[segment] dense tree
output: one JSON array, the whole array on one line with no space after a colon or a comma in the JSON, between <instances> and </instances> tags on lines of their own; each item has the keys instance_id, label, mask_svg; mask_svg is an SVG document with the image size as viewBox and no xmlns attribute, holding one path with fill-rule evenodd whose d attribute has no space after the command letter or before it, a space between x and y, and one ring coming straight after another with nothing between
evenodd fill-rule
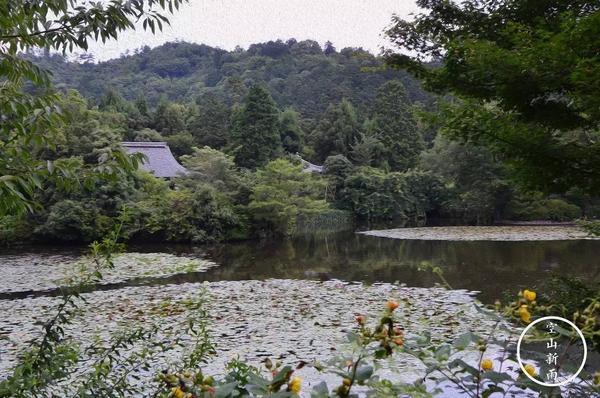
<instances>
[{"instance_id":1,"label":"dense tree","mask_svg":"<svg viewBox=\"0 0 600 398\"><path fill-rule=\"evenodd\" d=\"M266 43L259 43L251 50L226 51L204 45L181 42L166 43L153 49L146 48L131 55L95 64L84 65L67 61L56 55L45 57L30 57L53 72L53 80L58 84L76 89L93 102L98 103L108 89L113 88L128 101L135 101L142 92L150 107L157 107L162 95L172 102L184 102L211 94L229 106L242 103L251 84L260 83L267 87L280 109L291 107L307 119L316 119L324 112L330 103L337 103L346 97L359 110L366 113L370 108L377 88L390 79L400 79L406 87L412 102L431 103L431 98L410 75L403 71L395 71L383 68L381 58L367 52L349 48L344 53L332 52L326 45L322 51L317 43L309 41L291 41L285 44L290 50L277 56L263 55L257 50L264 47ZM172 59L186 59L190 66L188 72L176 76L163 73L161 63L170 64Z\"/></svg>"},{"instance_id":2,"label":"dense tree","mask_svg":"<svg viewBox=\"0 0 600 398\"><path fill-rule=\"evenodd\" d=\"M359 138L357 137L351 147L350 157L356 165L382 167L387 168L387 162L385 159L384 154L386 151L382 142L379 138L377 124L372 120L368 119L363 123Z\"/></svg>"},{"instance_id":3,"label":"dense tree","mask_svg":"<svg viewBox=\"0 0 600 398\"><path fill-rule=\"evenodd\" d=\"M324 199L324 185L322 181L310 173L302 172L302 165L295 165L284 159L278 159L268 163L264 168L257 171L256 184L253 188L248 209L255 223L255 227L264 234L289 235L293 233L298 216L322 212L329 208Z\"/></svg>"},{"instance_id":4,"label":"dense tree","mask_svg":"<svg viewBox=\"0 0 600 398\"><path fill-rule=\"evenodd\" d=\"M340 154L348 157L353 146L361 137L361 125L356 110L349 101L345 100L337 104L331 104L321 118L315 130L312 134L316 154L318 161L324 161L328 156Z\"/></svg>"},{"instance_id":5,"label":"dense tree","mask_svg":"<svg viewBox=\"0 0 600 398\"><path fill-rule=\"evenodd\" d=\"M148 128L144 128L144 129L134 132L133 141L140 142L164 141L164 137L159 133L155 130Z\"/></svg>"},{"instance_id":6,"label":"dense tree","mask_svg":"<svg viewBox=\"0 0 600 398\"><path fill-rule=\"evenodd\" d=\"M182 132L180 133L174 134L167 137L166 140L173 154L177 157L184 155L191 154L193 150L194 143L194 139L192 135L188 132Z\"/></svg>"},{"instance_id":7,"label":"dense tree","mask_svg":"<svg viewBox=\"0 0 600 398\"><path fill-rule=\"evenodd\" d=\"M153 128L164 135L168 135L180 133L186 130L187 108L181 104L171 103L164 98L159 104L154 114Z\"/></svg>"},{"instance_id":8,"label":"dense tree","mask_svg":"<svg viewBox=\"0 0 600 398\"><path fill-rule=\"evenodd\" d=\"M592 193L600 193L600 108L597 94L600 90L600 4L596 1L571 1L553 0L537 2L518 0L489 1L473 0L460 2L440 0L420 0L416 3L425 11L409 22L397 17L387 33L393 42L403 50L409 50L413 56L391 54L387 62L398 67L407 67L424 81L427 88L444 93L448 92L461 99L446 107L441 128L450 136L485 145L508 160L522 181L542 190L564 192L574 186ZM439 67L428 67L424 62L431 57L441 60Z\"/></svg>"},{"instance_id":9,"label":"dense tree","mask_svg":"<svg viewBox=\"0 0 600 398\"><path fill-rule=\"evenodd\" d=\"M374 106L373 119L375 135L382 145L383 157L391 169L395 171L403 171L415 166L419 153L424 149L423 140L417 126L406 90L400 81L390 81L381 86L378 90Z\"/></svg>"},{"instance_id":10,"label":"dense tree","mask_svg":"<svg viewBox=\"0 0 600 398\"><path fill-rule=\"evenodd\" d=\"M352 172L354 167L351 161L342 155L334 155L327 158L324 163L324 174L328 182L327 189L328 199L335 203L339 204L343 193L344 183L346 179Z\"/></svg>"},{"instance_id":11,"label":"dense tree","mask_svg":"<svg viewBox=\"0 0 600 398\"><path fill-rule=\"evenodd\" d=\"M196 106L188 124L188 129L193 136L197 145L204 146L209 146L213 148L220 149L226 146L229 142L231 112L229 107L214 94L210 93L197 98L196 102Z\"/></svg>"},{"instance_id":12,"label":"dense tree","mask_svg":"<svg viewBox=\"0 0 600 398\"><path fill-rule=\"evenodd\" d=\"M263 86L255 85L249 91L243 107L233 116L232 147L236 162L239 166L252 169L262 166L271 160L276 158L281 152L281 141L279 132L278 113L275 103L267 90Z\"/></svg>"},{"instance_id":13,"label":"dense tree","mask_svg":"<svg viewBox=\"0 0 600 398\"><path fill-rule=\"evenodd\" d=\"M336 50L331 41L327 41L324 46L324 47L323 51L325 55L329 55L337 53L336 52Z\"/></svg>"},{"instance_id":14,"label":"dense tree","mask_svg":"<svg viewBox=\"0 0 600 398\"><path fill-rule=\"evenodd\" d=\"M511 198L511 191L507 178L507 170L494 157L489 151L478 146L450 141L441 136L436 139L434 147L423 156L422 167L440 178L448 188L447 196L442 210L446 212L445 216L450 216L474 223L481 224L489 223L501 217Z\"/></svg>"},{"instance_id":15,"label":"dense tree","mask_svg":"<svg viewBox=\"0 0 600 398\"><path fill-rule=\"evenodd\" d=\"M293 154L302 152L304 141L304 133L301 126L299 113L291 109L287 109L279 114L279 128L282 145L284 150L289 153Z\"/></svg>"}]
</instances>

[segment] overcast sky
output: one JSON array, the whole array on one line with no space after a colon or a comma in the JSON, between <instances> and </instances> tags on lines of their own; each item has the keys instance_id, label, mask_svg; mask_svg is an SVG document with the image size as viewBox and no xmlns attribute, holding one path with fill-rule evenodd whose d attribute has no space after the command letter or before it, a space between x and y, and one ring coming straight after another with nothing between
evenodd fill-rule
<instances>
[{"instance_id":1,"label":"overcast sky","mask_svg":"<svg viewBox=\"0 0 600 398\"><path fill-rule=\"evenodd\" d=\"M92 45L90 50L98 61L116 57L128 50L133 50L147 44L153 47L168 41L181 40L205 44L230 50L238 45L245 48L254 43L279 39L286 40L293 37L299 40L312 39L322 44L329 39L339 49L346 47L362 47L375 53L379 52L381 46L386 44L381 31L390 24L392 13L406 16L417 10L413 0L215 0L190 0L189 4L184 5L175 15L169 16L172 26L154 36L140 29L122 34L118 41L110 41L105 44L99 43Z\"/></svg>"}]
</instances>

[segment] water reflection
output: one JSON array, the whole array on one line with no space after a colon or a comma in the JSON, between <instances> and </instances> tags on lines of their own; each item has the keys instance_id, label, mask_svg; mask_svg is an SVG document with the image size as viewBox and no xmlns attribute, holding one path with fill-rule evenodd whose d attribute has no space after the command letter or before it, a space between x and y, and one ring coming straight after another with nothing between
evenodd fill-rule
<instances>
[{"instance_id":1,"label":"water reflection","mask_svg":"<svg viewBox=\"0 0 600 398\"><path fill-rule=\"evenodd\" d=\"M332 236L307 237L278 242L244 242L221 245L207 248L186 246L137 248L138 250L167 251L189 254L195 252L209 257L222 266L202 275L189 275L183 279L234 280L278 278L311 279L325 279L336 278L351 281L382 282L400 282L412 286L433 286L438 280L436 276L418 269L423 260L441 268L447 280L454 287L481 291L480 300L491 302L502 295L503 291L539 285L553 273L582 277L588 280L595 280L600 272L598 265L600 241L590 241L470 242L448 241L406 241L373 237L356 234L341 234Z\"/></svg>"}]
</instances>

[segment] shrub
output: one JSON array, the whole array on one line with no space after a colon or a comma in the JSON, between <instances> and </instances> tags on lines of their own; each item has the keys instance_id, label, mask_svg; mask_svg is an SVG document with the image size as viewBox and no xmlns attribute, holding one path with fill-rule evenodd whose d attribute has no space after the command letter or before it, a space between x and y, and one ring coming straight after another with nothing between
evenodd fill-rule
<instances>
[{"instance_id":1,"label":"shrub","mask_svg":"<svg viewBox=\"0 0 600 398\"><path fill-rule=\"evenodd\" d=\"M600 236L600 221L596 220L589 221L587 220L580 220L578 223L579 226L590 235L593 236Z\"/></svg>"},{"instance_id":2,"label":"shrub","mask_svg":"<svg viewBox=\"0 0 600 398\"><path fill-rule=\"evenodd\" d=\"M17 242L21 242L31 237L31 227L26 221L25 217L19 216L6 216L4 217L0 217L0 245L8 245Z\"/></svg>"},{"instance_id":3,"label":"shrub","mask_svg":"<svg viewBox=\"0 0 600 398\"><path fill-rule=\"evenodd\" d=\"M229 229L239 225L239 218L228 198L209 185L201 184L194 190L184 189L176 191L170 190L164 193L153 195L148 198L130 205L129 212L129 219L125 226L127 233L134 239L146 238L159 239L175 242L214 242L222 240Z\"/></svg>"},{"instance_id":4,"label":"shrub","mask_svg":"<svg viewBox=\"0 0 600 398\"><path fill-rule=\"evenodd\" d=\"M88 242L100 237L108 230L106 227L108 223L103 219L101 224L98 223L98 210L93 202L85 201L63 200L51 205L47 218L40 226L35 229L35 234L46 239L52 239L61 241Z\"/></svg>"},{"instance_id":5,"label":"shrub","mask_svg":"<svg viewBox=\"0 0 600 398\"><path fill-rule=\"evenodd\" d=\"M581 212L580 208L561 199L549 199L539 202L530 208L528 214L529 219L538 220L567 221L573 220L581 216Z\"/></svg>"},{"instance_id":6,"label":"shrub","mask_svg":"<svg viewBox=\"0 0 600 398\"><path fill-rule=\"evenodd\" d=\"M164 141L164 137L158 132L155 130L149 128L145 128L143 129L135 132L134 135L135 133L133 140L137 142L145 142L160 141Z\"/></svg>"},{"instance_id":7,"label":"shrub","mask_svg":"<svg viewBox=\"0 0 600 398\"><path fill-rule=\"evenodd\" d=\"M341 195L343 206L353 210L354 214L360 219L370 222L374 221L423 218L426 214L437 206L444 194L444 189L440 181L430 173L416 170L405 172L392 172L388 173L371 167L359 167L344 180L343 191Z\"/></svg>"},{"instance_id":8,"label":"shrub","mask_svg":"<svg viewBox=\"0 0 600 398\"><path fill-rule=\"evenodd\" d=\"M167 142L171 150L176 157L192 153L192 148L194 144L194 140L192 135L187 132L182 132L167 137Z\"/></svg>"},{"instance_id":9,"label":"shrub","mask_svg":"<svg viewBox=\"0 0 600 398\"><path fill-rule=\"evenodd\" d=\"M301 165L295 165L284 159L278 159L268 163L263 169L258 170L256 177L256 185L253 187L248 210L255 223L256 231L262 234L270 233L286 236L291 235L295 230L298 217L310 214L317 214L330 209L324 199L324 183L322 179L311 174L303 172Z\"/></svg>"}]
</instances>

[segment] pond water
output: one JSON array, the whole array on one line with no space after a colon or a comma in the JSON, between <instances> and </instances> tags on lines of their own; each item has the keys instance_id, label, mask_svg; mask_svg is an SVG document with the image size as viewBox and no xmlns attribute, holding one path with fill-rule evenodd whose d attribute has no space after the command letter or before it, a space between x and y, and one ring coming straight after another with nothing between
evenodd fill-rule
<instances>
[{"instance_id":1,"label":"pond water","mask_svg":"<svg viewBox=\"0 0 600 398\"><path fill-rule=\"evenodd\" d=\"M174 302L194 293L208 280L211 297L207 306L212 318L220 320L213 336L220 354L213 360L211 370L222 369L232 350L257 364L266 354L290 363L325 359L342 338L348 325L353 325L354 314L361 313L375 320L384 298L394 296L411 303L399 315L408 333L418 333L425 324L440 338L452 338L465 331L487 332L494 322L481 316L474 308L469 291L480 291L478 298L490 304L504 292L533 287L542 291L544 282L552 275L578 276L587 280L597 279L600 240L528 241L461 241L401 240L350 233L304 237L286 241L270 242L251 241L208 246L148 244L131 245L105 286L86 294L90 311L77 320L72 332L85 343L96 333L106 333L107 325L147 323L148 319L139 316L153 316L153 309L165 301ZM56 302L55 293L59 264L68 263L85 252L85 248L52 247L24 247L0 252L0 338L0 377L15 362L17 351L40 329L35 323L48 315ZM439 267L452 288L466 290L421 289L434 286L440 280L429 271L421 270L423 262ZM159 315L157 322L171 326L176 320ZM300 314L311 322L300 322L291 314ZM408 364L397 367L406 374ZM171 254L181 256L181 265ZM405 284L407 288L397 286L394 282ZM342 283L334 280L365 283ZM224 309L222 303L231 303Z\"/></svg>"},{"instance_id":2,"label":"pond water","mask_svg":"<svg viewBox=\"0 0 600 398\"><path fill-rule=\"evenodd\" d=\"M161 252L209 259L220 265L205 272L192 272L167 277L140 278L127 281L124 285L179 283L205 281L292 279L360 281L369 283L380 282L397 282L416 287L430 287L439 282L439 278L422 267L423 262L441 268L446 279L453 288L480 291L478 299L489 304L508 290L512 293L521 288L540 287L552 275L576 276L588 280L595 280L600 272L600 240L532 241L452 241L398 240L351 233L331 235L303 237L285 241L249 241L210 246L172 245L156 244L128 246L129 251L154 253ZM80 255L84 250L80 248L38 248L32 249L14 249L0 257L0 264L4 256L30 251L31 257L52 255L60 258ZM11 298L6 294L1 298Z\"/></svg>"},{"instance_id":3,"label":"pond water","mask_svg":"<svg viewBox=\"0 0 600 398\"><path fill-rule=\"evenodd\" d=\"M430 287L439 282L439 278L428 271L419 270L422 263L427 262L442 269L445 277L453 288L480 291L478 298L484 302L491 303L509 289L513 295L517 289L543 285L544 281L552 275L578 276L586 280L595 279L600 272L600 241L584 240L507 242L497 241L432 241L387 239L350 233L325 236L313 236L278 242L242 242L216 246L210 248L182 246L148 246L134 247L139 251L164 251L180 254L198 254L206 256L221 266L204 273L192 273L171 278L179 281L216 280L239 280L276 278L295 279L338 279L346 281L381 282L400 282L409 286Z\"/></svg>"}]
</instances>

